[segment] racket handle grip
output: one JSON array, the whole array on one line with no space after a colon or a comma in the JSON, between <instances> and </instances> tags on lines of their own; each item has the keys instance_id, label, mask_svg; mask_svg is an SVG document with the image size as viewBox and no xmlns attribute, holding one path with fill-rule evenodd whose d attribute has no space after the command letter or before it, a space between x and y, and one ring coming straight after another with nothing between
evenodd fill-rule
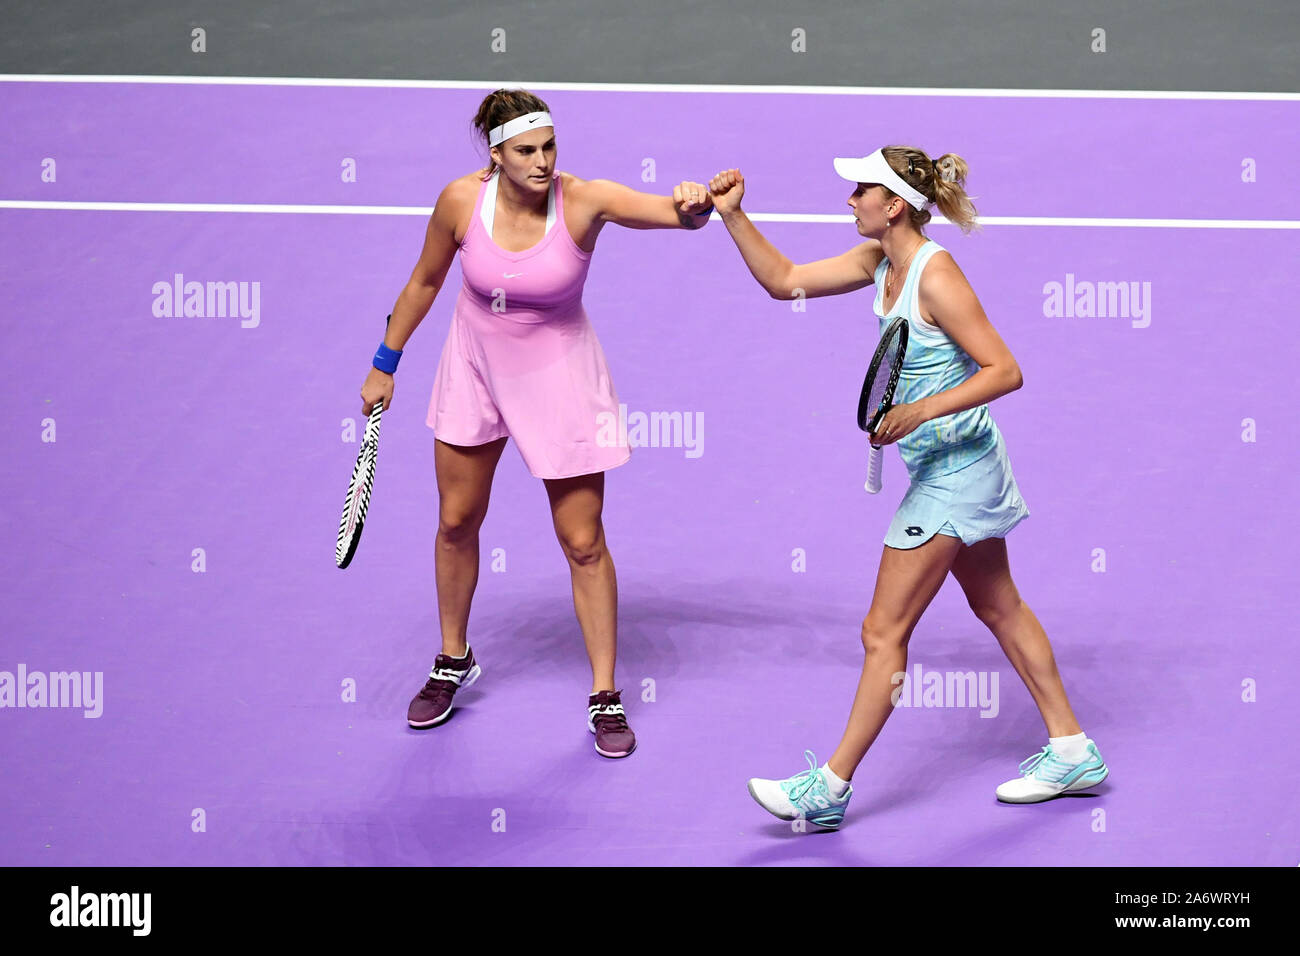
<instances>
[{"instance_id":1,"label":"racket handle grip","mask_svg":"<svg viewBox=\"0 0 1300 956\"><path fill-rule=\"evenodd\" d=\"M864 488L868 493L875 494L882 490L883 452L881 446L871 445L869 454L867 476Z\"/></svg>"}]
</instances>

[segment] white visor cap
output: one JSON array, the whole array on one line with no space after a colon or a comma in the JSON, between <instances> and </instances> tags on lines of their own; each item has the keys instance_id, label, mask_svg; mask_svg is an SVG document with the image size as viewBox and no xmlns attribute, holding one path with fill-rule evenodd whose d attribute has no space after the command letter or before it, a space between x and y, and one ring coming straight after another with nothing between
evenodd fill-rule
<instances>
[{"instance_id":1,"label":"white visor cap","mask_svg":"<svg viewBox=\"0 0 1300 956\"><path fill-rule=\"evenodd\" d=\"M883 156L882 150L878 150L868 156L857 158L834 158L834 167L837 174L847 180L857 183L880 184L886 186L918 210L922 210L929 201L925 196L908 184L896 173Z\"/></svg>"}]
</instances>

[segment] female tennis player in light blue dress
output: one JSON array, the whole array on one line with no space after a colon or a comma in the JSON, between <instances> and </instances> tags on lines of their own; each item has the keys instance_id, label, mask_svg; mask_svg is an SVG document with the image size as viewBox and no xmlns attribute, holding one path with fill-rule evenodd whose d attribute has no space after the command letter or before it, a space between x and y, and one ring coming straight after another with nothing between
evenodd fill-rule
<instances>
[{"instance_id":1,"label":"female tennis player in light blue dress","mask_svg":"<svg viewBox=\"0 0 1300 956\"><path fill-rule=\"evenodd\" d=\"M946 219L968 232L975 224L975 210L963 188L968 164L952 153L935 160L913 147L886 146L867 157L835 160L836 173L857 185L848 200L862 241L839 256L797 266L770 243L739 208L745 181L737 169L720 172L709 184L715 206L752 274L773 298L816 297L847 293L876 284L874 307L881 329L899 315L908 318L909 340L893 406L872 436L876 444L897 444L911 481L886 535L873 599L862 628L865 662L846 730L831 758L819 767L811 750L804 753L810 768L785 779L750 779L749 792L760 805L782 819L803 819L825 828L839 827L852 792L850 780L892 711L895 676L906 672L908 642L917 622L951 571L979 619L991 630L1037 703L1049 735L1049 745L1020 765L1020 775L996 788L998 800L1029 804L1102 783L1109 772L1094 742L1084 734L1069 705L1047 636L1032 610L1022 601L1009 570L1005 535L1029 514L1015 482L1003 438L987 409L989 402L1022 386L1021 371L951 255L920 231L932 218L926 207L935 202Z\"/></svg>"}]
</instances>

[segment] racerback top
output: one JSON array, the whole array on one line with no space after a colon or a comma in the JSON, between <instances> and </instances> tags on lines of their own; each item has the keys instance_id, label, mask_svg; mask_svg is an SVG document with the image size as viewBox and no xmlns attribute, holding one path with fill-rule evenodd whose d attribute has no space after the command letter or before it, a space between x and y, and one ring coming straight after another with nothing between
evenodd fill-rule
<instances>
[{"instance_id":1,"label":"racerback top","mask_svg":"<svg viewBox=\"0 0 1300 956\"><path fill-rule=\"evenodd\" d=\"M959 385L980 369L978 364L940 328L925 321L919 311L919 285L924 268L931 257L944 248L928 239L916 252L901 292L889 315L883 315L884 283L889 260L883 258L875 273L876 296L872 304L882 332L896 317L906 316L909 323L909 337L904 361L894 398L895 404L911 403ZM923 480L959 471L981 458L996 447L998 436L997 427L989 413L987 403L970 409L926 422L896 443L912 480Z\"/></svg>"}]
</instances>

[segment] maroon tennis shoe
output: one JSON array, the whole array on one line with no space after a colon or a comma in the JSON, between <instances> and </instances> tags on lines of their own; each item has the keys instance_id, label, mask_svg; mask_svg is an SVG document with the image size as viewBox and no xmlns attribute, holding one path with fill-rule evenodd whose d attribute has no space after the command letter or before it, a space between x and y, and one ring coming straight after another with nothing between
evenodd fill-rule
<instances>
[{"instance_id":1,"label":"maroon tennis shoe","mask_svg":"<svg viewBox=\"0 0 1300 956\"><path fill-rule=\"evenodd\" d=\"M475 660L471 649L467 647L467 654L462 660L443 654L437 655L429 677L424 686L411 702L408 709L408 724L413 728L422 729L432 727L446 720L451 715L453 698L457 690L466 688L473 684L481 674L481 669Z\"/></svg>"},{"instance_id":2,"label":"maroon tennis shoe","mask_svg":"<svg viewBox=\"0 0 1300 956\"><path fill-rule=\"evenodd\" d=\"M636 747L635 737L628 725L620 699L620 691L603 690L589 696L589 729L595 736L595 748L603 757L616 758L628 756Z\"/></svg>"}]
</instances>

